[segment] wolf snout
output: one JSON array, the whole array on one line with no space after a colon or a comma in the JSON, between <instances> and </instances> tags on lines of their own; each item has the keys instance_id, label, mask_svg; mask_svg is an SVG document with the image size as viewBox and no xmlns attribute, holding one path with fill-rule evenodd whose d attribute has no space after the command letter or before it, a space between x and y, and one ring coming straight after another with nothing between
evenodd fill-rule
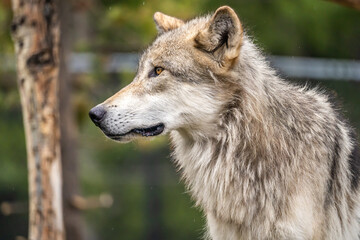
<instances>
[{"instance_id":1,"label":"wolf snout","mask_svg":"<svg viewBox=\"0 0 360 240\"><path fill-rule=\"evenodd\" d=\"M94 123L98 126L99 123L103 120L105 115L106 115L106 110L103 106L99 105L93 108L89 111L89 116Z\"/></svg>"}]
</instances>

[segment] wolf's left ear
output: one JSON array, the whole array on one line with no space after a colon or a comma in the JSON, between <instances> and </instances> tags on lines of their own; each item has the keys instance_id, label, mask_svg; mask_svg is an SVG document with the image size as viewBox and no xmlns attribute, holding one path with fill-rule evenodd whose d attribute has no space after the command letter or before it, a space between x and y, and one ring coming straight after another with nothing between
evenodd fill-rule
<instances>
[{"instance_id":1,"label":"wolf's left ear","mask_svg":"<svg viewBox=\"0 0 360 240\"><path fill-rule=\"evenodd\" d=\"M238 17L233 9L227 6L222 7L218 8L207 24L205 28L199 32L195 38L195 47L199 48L209 53L213 54L216 60L223 66L229 66L239 55L242 42L242 36L243 30L240 21Z\"/></svg>"},{"instance_id":2,"label":"wolf's left ear","mask_svg":"<svg viewBox=\"0 0 360 240\"><path fill-rule=\"evenodd\" d=\"M159 34L175 29L183 25L184 23L185 22L177 18L166 15L160 12L156 12L153 17Z\"/></svg>"}]
</instances>

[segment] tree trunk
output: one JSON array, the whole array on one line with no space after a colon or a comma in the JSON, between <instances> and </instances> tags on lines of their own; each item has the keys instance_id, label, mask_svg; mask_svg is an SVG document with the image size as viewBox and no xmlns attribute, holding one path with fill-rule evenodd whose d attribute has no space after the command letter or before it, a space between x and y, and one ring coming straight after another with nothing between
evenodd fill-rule
<instances>
[{"instance_id":1,"label":"tree trunk","mask_svg":"<svg viewBox=\"0 0 360 240\"><path fill-rule=\"evenodd\" d=\"M74 31L73 26L79 24L75 21L73 21L73 12L72 1L66 0L59 1L59 16L61 24L61 38L60 59L59 88L60 110L61 147L61 151L63 171L63 197L64 219L66 234L66 239L73 240L84 240L84 224L80 210L73 205L74 197L79 195L80 190L78 174L77 153L77 127L76 127L73 107L71 99L72 85L72 79L69 73L67 65L74 38L72 35Z\"/></svg>"},{"instance_id":2,"label":"tree trunk","mask_svg":"<svg viewBox=\"0 0 360 240\"><path fill-rule=\"evenodd\" d=\"M60 240L64 239L62 204L62 189L60 147L60 138L58 104L58 100L59 46L59 40L60 36L56 2L52 0L39 0L35 1L23 0L12 0L14 15L13 23L11 28L13 36L17 58L18 83L21 99L24 125L25 129L28 162L29 196L29 240Z\"/></svg>"}]
</instances>

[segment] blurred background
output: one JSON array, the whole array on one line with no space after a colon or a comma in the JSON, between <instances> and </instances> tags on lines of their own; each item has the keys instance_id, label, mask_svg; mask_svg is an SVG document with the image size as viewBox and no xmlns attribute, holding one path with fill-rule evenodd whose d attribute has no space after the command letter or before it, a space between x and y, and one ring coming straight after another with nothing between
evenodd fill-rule
<instances>
[{"instance_id":1,"label":"blurred background","mask_svg":"<svg viewBox=\"0 0 360 240\"><path fill-rule=\"evenodd\" d=\"M62 0L60 4L62 27L61 51L64 57L61 73L62 132L66 139L63 143L64 171L64 205L67 215L66 221L70 240L155 239L200 239L204 231L204 220L200 211L194 207L171 161L167 137L159 137L151 141L141 141L121 145L109 140L93 125L88 117L89 109L109 97L131 81L135 73L138 56L157 35L152 17L154 12L159 11L186 20L202 14L206 14L225 4L235 9L247 31L282 75L294 81L322 88L337 95L344 107L345 115L360 132L360 11L331 2L318 0L238 0L226 1L204 0L193 1L157 0L146 1L132 0ZM0 239L22 239L27 237L28 197L26 149L19 94L17 88L14 49L10 34L12 15L10 0L1 0L0 6Z\"/></svg>"}]
</instances>

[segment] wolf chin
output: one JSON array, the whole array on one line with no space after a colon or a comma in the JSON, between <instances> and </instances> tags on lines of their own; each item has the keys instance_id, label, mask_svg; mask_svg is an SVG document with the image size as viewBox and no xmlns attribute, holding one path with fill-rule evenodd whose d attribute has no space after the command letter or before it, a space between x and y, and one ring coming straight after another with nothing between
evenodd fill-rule
<instances>
[{"instance_id":1,"label":"wolf chin","mask_svg":"<svg viewBox=\"0 0 360 240\"><path fill-rule=\"evenodd\" d=\"M169 133L173 149L173 157L196 203L206 215L208 228L207 237L214 240L263 239L359 239L359 174L360 170L359 149L354 132L338 112L337 108L324 92L293 85L278 77L244 31L237 15L230 7L222 6L213 14L185 22L158 12L153 16L159 33L157 38L141 57L137 74L132 83L90 111L90 116L94 122L109 138L122 142L127 142L139 137L148 137Z\"/></svg>"}]
</instances>

